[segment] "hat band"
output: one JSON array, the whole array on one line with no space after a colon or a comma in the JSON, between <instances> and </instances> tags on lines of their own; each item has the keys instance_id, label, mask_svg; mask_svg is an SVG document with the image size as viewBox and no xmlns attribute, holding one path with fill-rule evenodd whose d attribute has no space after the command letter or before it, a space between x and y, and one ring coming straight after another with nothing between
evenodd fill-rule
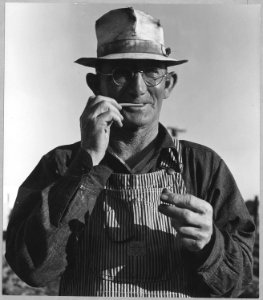
<instances>
[{"instance_id":1,"label":"hat band","mask_svg":"<svg viewBox=\"0 0 263 300\"><path fill-rule=\"evenodd\" d=\"M126 39L124 40L119 40L114 42L99 46L97 50L97 55L98 57L102 57L110 54L119 53L141 53L158 54L166 57L169 55L169 51L164 47L164 45L148 40L130 39Z\"/></svg>"}]
</instances>

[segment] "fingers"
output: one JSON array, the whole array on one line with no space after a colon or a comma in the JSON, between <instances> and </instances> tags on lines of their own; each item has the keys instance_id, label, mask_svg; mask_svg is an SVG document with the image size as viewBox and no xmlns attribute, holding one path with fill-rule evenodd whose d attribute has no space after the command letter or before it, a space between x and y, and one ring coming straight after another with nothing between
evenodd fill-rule
<instances>
[{"instance_id":1,"label":"fingers","mask_svg":"<svg viewBox=\"0 0 263 300\"><path fill-rule=\"evenodd\" d=\"M123 118L123 116L121 115L119 110L114 106L110 104L105 101L106 102L102 101L101 102L94 104L90 109L89 113L92 118L95 118L99 116L104 113L109 111L116 115L118 115L122 120Z\"/></svg>"},{"instance_id":2,"label":"fingers","mask_svg":"<svg viewBox=\"0 0 263 300\"><path fill-rule=\"evenodd\" d=\"M161 195L160 198L163 203L159 205L159 211L165 215L171 218L171 223L174 228L181 239L184 246L188 249L192 251L198 251L204 248L206 244L208 244L211 238L213 231L213 209L209 203L192 195L188 194L182 195L175 194L165 189Z\"/></svg>"},{"instance_id":3,"label":"fingers","mask_svg":"<svg viewBox=\"0 0 263 300\"><path fill-rule=\"evenodd\" d=\"M108 111L101 113L97 118L97 122L100 123L100 121L102 125L110 126L112 123L113 122L117 123L119 127L121 127L123 126L122 121L123 121L123 117L121 116L119 116L119 114L113 111Z\"/></svg>"},{"instance_id":4,"label":"fingers","mask_svg":"<svg viewBox=\"0 0 263 300\"><path fill-rule=\"evenodd\" d=\"M179 207L163 204L162 203L159 207L159 211L169 217L173 219L175 219L178 224L178 226L186 225L188 224L194 226L200 227L201 226L199 216L195 213L187 209L181 208L177 208Z\"/></svg>"},{"instance_id":5,"label":"fingers","mask_svg":"<svg viewBox=\"0 0 263 300\"><path fill-rule=\"evenodd\" d=\"M114 110L118 112L122 109L121 105L119 105L117 101L109 97L103 96L97 96L95 97L93 96L89 98L89 99L84 110L84 112L87 112L92 115L93 114L98 115L103 112L109 110L109 109ZM97 112L97 113L94 112L98 111Z\"/></svg>"},{"instance_id":6,"label":"fingers","mask_svg":"<svg viewBox=\"0 0 263 300\"><path fill-rule=\"evenodd\" d=\"M203 216L199 214L188 209L180 208L174 206L162 204L160 205L159 206L159 211L169 217L173 220L173 224L176 230L182 226L191 226L197 228L202 228L203 230L207 230L209 231L212 225L212 218L210 215L206 216Z\"/></svg>"},{"instance_id":7,"label":"fingers","mask_svg":"<svg viewBox=\"0 0 263 300\"><path fill-rule=\"evenodd\" d=\"M175 194L165 189L160 198L163 203L159 207L159 211L171 218L175 219L179 226L185 225L189 225L201 228L201 227L205 229L211 226L213 211L211 205L207 202L192 195L188 194Z\"/></svg>"},{"instance_id":8,"label":"fingers","mask_svg":"<svg viewBox=\"0 0 263 300\"><path fill-rule=\"evenodd\" d=\"M93 165L98 165L104 157L109 143L110 133L111 126L113 122L118 126L122 127L123 116L121 115L120 111L122 108L114 99L107 97L98 95L90 97L82 114L80 118L81 140L81 147L90 154L92 159Z\"/></svg>"},{"instance_id":9,"label":"fingers","mask_svg":"<svg viewBox=\"0 0 263 300\"><path fill-rule=\"evenodd\" d=\"M192 251L198 251L203 249L206 244L210 241L212 233L210 231L200 230L200 229L189 226L182 226L177 228L176 229L177 233L181 240L182 240L182 244L187 248ZM172 220L171 224L175 227L173 220Z\"/></svg>"},{"instance_id":10,"label":"fingers","mask_svg":"<svg viewBox=\"0 0 263 300\"><path fill-rule=\"evenodd\" d=\"M100 96L91 96L88 101L87 104L88 107L91 107L98 103L106 103L115 107L116 109L121 110L122 108L122 106L114 99L109 97L98 95Z\"/></svg>"},{"instance_id":11,"label":"fingers","mask_svg":"<svg viewBox=\"0 0 263 300\"><path fill-rule=\"evenodd\" d=\"M90 97L84 110L80 118L81 123L85 123L85 120L94 120L95 123L99 122L100 123L106 125L111 125L112 121L116 122L121 128L122 125L123 117L120 111L123 108L113 99L108 97L102 96L95 96L97 97L91 96L93 97Z\"/></svg>"},{"instance_id":12,"label":"fingers","mask_svg":"<svg viewBox=\"0 0 263 300\"><path fill-rule=\"evenodd\" d=\"M209 239L211 234L211 232L209 229L208 231L209 227L208 225L205 230L204 227L200 227L200 228L194 227L190 225L182 225L181 227L175 219L172 219L171 222L172 226L176 229L177 233L182 237L186 238L190 238L196 240L205 240L205 241ZM202 230L200 229L201 228L202 228Z\"/></svg>"},{"instance_id":13,"label":"fingers","mask_svg":"<svg viewBox=\"0 0 263 300\"><path fill-rule=\"evenodd\" d=\"M188 226L182 226L177 228L177 233L182 237L189 238L197 240L202 238L202 235L199 229L194 227ZM175 224L174 220L172 220L171 224L175 227L178 225L176 224Z\"/></svg>"},{"instance_id":14,"label":"fingers","mask_svg":"<svg viewBox=\"0 0 263 300\"><path fill-rule=\"evenodd\" d=\"M161 200L166 203L171 204L177 207L181 208L185 208L194 212L197 212L203 214L212 214L212 209L211 205L207 202L192 195L188 194L175 194L171 192L167 189L164 189L161 195Z\"/></svg>"}]
</instances>

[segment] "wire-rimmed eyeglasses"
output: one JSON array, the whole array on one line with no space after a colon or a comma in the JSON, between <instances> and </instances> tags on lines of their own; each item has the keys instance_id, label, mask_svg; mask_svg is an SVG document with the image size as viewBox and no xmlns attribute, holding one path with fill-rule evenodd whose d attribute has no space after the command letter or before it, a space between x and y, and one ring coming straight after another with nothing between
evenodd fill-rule
<instances>
[{"instance_id":1,"label":"wire-rimmed eyeglasses","mask_svg":"<svg viewBox=\"0 0 263 300\"><path fill-rule=\"evenodd\" d=\"M162 82L163 78L167 76L167 70L164 74L164 69L158 68L146 68L142 70L133 70L121 67L122 68L118 67L114 69L113 68L112 73L103 73L97 70L97 73L104 76L112 76L113 82L118 86L123 86L127 84L134 78L135 74L140 73L145 83L148 87L152 87L156 86Z\"/></svg>"}]
</instances>

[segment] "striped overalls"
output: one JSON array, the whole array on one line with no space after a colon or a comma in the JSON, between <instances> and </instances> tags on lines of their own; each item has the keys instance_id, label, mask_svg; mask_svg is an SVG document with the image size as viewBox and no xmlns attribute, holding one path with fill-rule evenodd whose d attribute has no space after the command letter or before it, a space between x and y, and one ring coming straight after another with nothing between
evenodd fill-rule
<instances>
[{"instance_id":1,"label":"striped overalls","mask_svg":"<svg viewBox=\"0 0 263 300\"><path fill-rule=\"evenodd\" d=\"M168 217L157 211L160 203L160 194L165 187L176 193L186 193L185 186L180 172L173 172L169 174L165 168L172 164L166 159L161 162L162 169L153 173L141 174L112 174L99 198L92 214L85 227L83 235L78 244L73 269L62 276L60 291L61 295L81 295L115 297L186 297L190 295L189 283L181 254L181 243ZM179 155L176 159L171 151L169 159L176 161L177 165L182 166L179 144L176 140L176 145ZM88 194L83 196L88 198Z\"/></svg>"}]
</instances>

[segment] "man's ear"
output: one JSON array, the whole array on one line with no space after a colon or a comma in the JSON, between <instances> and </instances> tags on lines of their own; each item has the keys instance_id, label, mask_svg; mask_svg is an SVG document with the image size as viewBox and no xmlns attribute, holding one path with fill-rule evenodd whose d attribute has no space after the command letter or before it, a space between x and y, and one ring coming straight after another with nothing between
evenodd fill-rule
<instances>
[{"instance_id":1,"label":"man's ear","mask_svg":"<svg viewBox=\"0 0 263 300\"><path fill-rule=\"evenodd\" d=\"M92 91L93 91L94 95L99 95L99 78L97 74L88 73L86 76L86 80L87 84Z\"/></svg>"},{"instance_id":2,"label":"man's ear","mask_svg":"<svg viewBox=\"0 0 263 300\"><path fill-rule=\"evenodd\" d=\"M164 95L164 99L168 98L172 91L177 81L177 74L174 72L169 72L165 79L165 86Z\"/></svg>"}]
</instances>

